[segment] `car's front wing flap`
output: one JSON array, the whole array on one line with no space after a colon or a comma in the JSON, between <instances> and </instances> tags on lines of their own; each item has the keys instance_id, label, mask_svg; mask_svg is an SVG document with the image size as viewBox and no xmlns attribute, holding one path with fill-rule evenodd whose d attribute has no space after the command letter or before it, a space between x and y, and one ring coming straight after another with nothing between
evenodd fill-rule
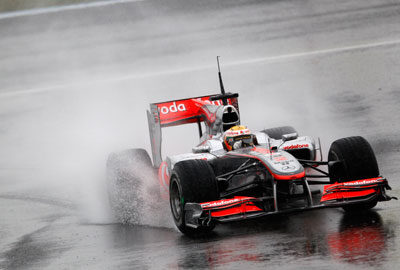
<instances>
[{"instance_id":1,"label":"car's front wing flap","mask_svg":"<svg viewBox=\"0 0 400 270\"><path fill-rule=\"evenodd\" d=\"M254 217L261 213L266 213L262 205L265 198L246 197L242 196L237 196L230 199L224 199L216 201L207 202L203 203L185 203L185 221L186 225L197 228L199 226L205 226L209 225L212 220L216 220L222 222L227 218L231 218L234 217L238 219L243 219L247 217L254 216Z\"/></svg>"},{"instance_id":2,"label":"car's front wing flap","mask_svg":"<svg viewBox=\"0 0 400 270\"><path fill-rule=\"evenodd\" d=\"M345 182L341 183L337 183L325 186L321 200L321 203L327 204L332 203L344 201L350 202L361 198L370 196L376 194L378 197L378 201L384 201L392 199L385 194L385 189L391 190L386 179L382 177L377 177L375 178L371 178Z\"/></svg>"},{"instance_id":3,"label":"car's front wing flap","mask_svg":"<svg viewBox=\"0 0 400 270\"><path fill-rule=\"evenodd\" d=\"M385 178L379 177L377 178L365 179L341 183L337 183L325 186L323 194L319 204L315 205L310 205L287 209L266 209L264 201L272 200L272 197L263 197L257 198L253 197L237 196L232 198L202 203L185 203L185 222L187 226L196 228L200 226L209 226L213 221L222 223L247 219L251 219L265 216L291 213L331 207L340 207L352 204L368 203L374 201L386 201L396 197L391 197L385 194L385 190L390 188Z\"/></svg>"}]
</instances>

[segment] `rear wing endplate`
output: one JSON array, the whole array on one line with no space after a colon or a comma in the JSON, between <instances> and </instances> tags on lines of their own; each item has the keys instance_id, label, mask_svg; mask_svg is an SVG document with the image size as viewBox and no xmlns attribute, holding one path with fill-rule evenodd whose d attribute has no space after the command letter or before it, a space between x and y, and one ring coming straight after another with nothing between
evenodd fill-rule
<instances>
[{"instance_id":1,"label":"rear wing endplate","mask_svg":"<svg viewBox=\"0 0 400 270\"><path fill-rule=\"evenodd\" d=\"M211 122L215 121L216 116L210 108L215 107L222 106L224 102L218 95L210 95L208 96L203 96L185 99L150 104L150 111L147 111L149 129L154 167L158 167L162 162L161 151L161 145L162 137L161 128L193 123L200 123L204 121ZM227 94L223 97L227 103L234 106L239 112L238 103L238 94Z\"/></svg>"}]
</instances>

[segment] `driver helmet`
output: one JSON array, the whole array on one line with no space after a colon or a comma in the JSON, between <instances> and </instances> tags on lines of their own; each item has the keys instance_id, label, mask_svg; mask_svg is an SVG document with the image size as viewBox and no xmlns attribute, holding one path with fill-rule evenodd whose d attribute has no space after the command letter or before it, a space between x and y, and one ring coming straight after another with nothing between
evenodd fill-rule
<instances>
[{"instance_id":1,"label":"driver helmet","mask_svg":"<svg viewBox=\"0 0 400 270\"><path fill-rule=\"evenodd\" d=\"M225 148L227 151L236 150L245 147L254 146L254 142L255 140L254 136L249 129L245 126L241 125L237 125L232 127L225 132L223 138L223 144Z\"/></svg>"}]
</instances>

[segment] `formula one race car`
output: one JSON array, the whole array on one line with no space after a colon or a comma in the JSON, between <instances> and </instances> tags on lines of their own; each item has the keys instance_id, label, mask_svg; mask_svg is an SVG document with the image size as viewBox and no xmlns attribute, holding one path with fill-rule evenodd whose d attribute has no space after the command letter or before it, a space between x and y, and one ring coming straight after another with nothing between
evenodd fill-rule
<instances>
[{"instance_id":1,"label":"formula one race car","mask_svg":"<svg viewBox=\"0 0 400 270\"><path fill-rule=\"evenodd\" d=\"M253 133L240 123L238 100L238 94L226 93L219 73L221 94L151 104L147 113L152 151L152 160L144 149L133 149L111 154L107 163L110 187L110 200L114 209L130 208L124 213L135 220L140 220L141 199L134 198L141 195L137 192L139 179L147 178L144 182L157 177L153 170L157 169L160 186L159 197L169 199L173 219L179 230L188 235L211 231L216 224L271 215L331 207L341 207L348 211L360 211L372 208L380 201L387 201L393 199L384 192L390 188L386 179L380 175L375 155L369 143L361 136L343 138L333 142L330 148L327 161L322 161L322 151L319 142L308 136L299 136L294 128L288 126L266 129ZM197 122L201 141L188 153L166 157L163 161L161 154L161 132L162 128ZM325 185L321 196L319 190L313 191L309 185ZM150 175L143 176L144 168L152 168ZM121 206L122 196L125 204Z\"/></svg>"}]
</instances>

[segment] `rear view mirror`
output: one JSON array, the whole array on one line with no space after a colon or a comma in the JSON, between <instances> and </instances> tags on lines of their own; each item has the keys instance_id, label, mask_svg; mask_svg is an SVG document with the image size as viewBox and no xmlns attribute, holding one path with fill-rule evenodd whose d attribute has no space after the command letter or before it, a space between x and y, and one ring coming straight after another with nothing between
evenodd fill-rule
<instances>
[{"instance_id":1,"label":"rear view mirror","mask_svg":"<svg viewBox=\"0 0 400 270\"><path fill-rule=\"evenodd\" d=\"M197 146L192 148L192 152L195 153L206 153L210 152L211 148L209 145L204 145L202 146Z\"/></svg>"},{"instance_id":2,"label":"rear view mirror","mask_svg":"<svg viewBox=\"0 0 400 270\"><path fill-rule=\"evenodd\" d=\"M294 140L298 138L298 134L296 133L289 133L291 134L286 134L282 135L282 141L284 142Z\"/></svg>"}]
</instances>

